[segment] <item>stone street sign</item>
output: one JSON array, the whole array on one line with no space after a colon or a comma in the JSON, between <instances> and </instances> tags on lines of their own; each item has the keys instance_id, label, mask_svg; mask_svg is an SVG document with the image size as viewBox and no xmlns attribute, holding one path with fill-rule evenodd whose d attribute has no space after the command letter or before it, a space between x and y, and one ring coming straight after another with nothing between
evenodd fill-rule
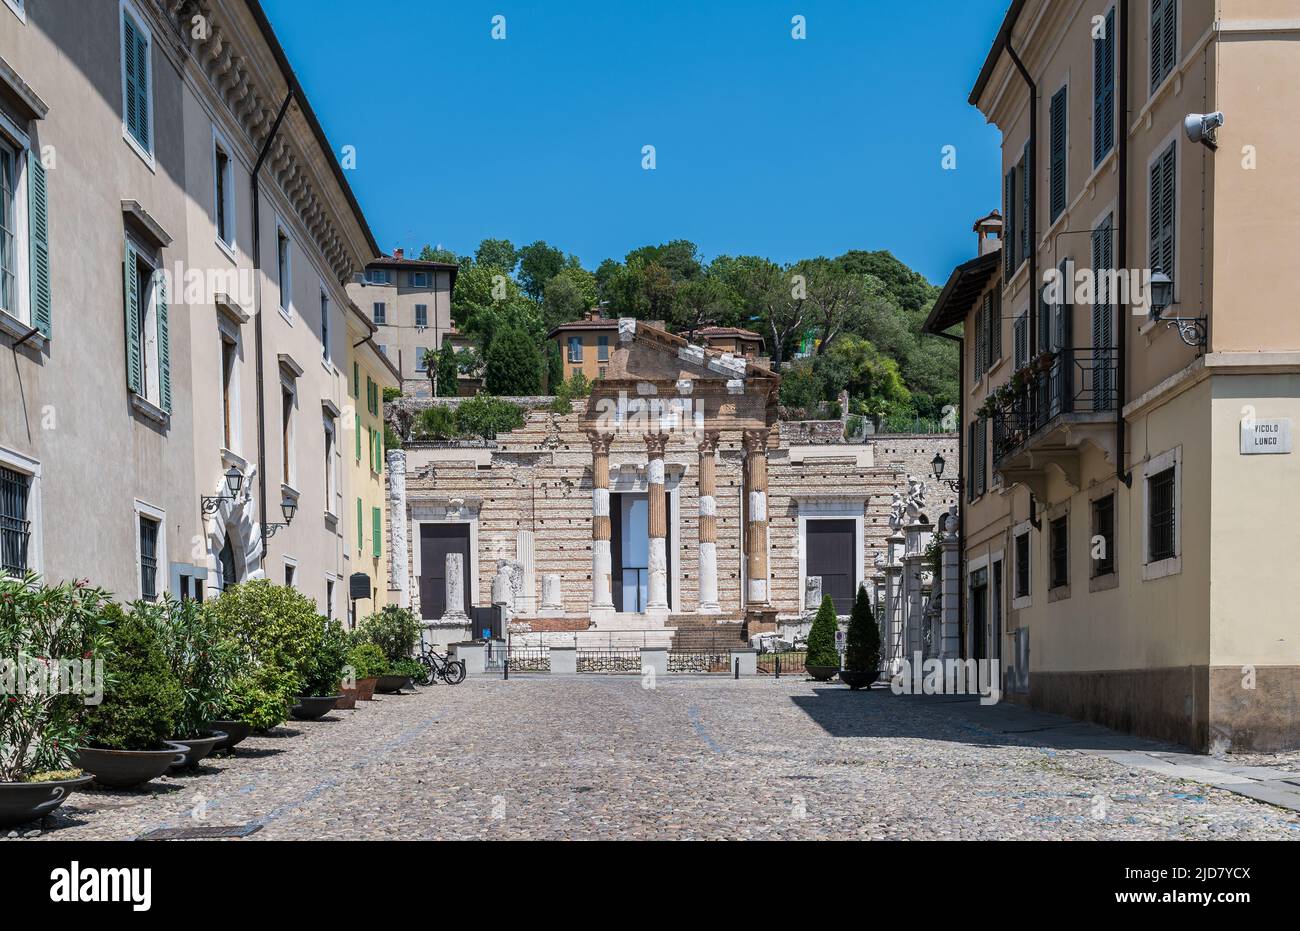
<instances>
[{"instance_id":1,"label":"stone street sign","mask_svg":"<svg viewBox=\"0 0 1300 931\"><path fill-rule=\"evenodd\" d=\"M1242 455L1261 454L1284 454L1292 452L1292 422L1288 417L1277 419L1257 419L1251 424L1243 420L1241 426L1241 444L1240 451Z\"/></svg>"}]
</instances>

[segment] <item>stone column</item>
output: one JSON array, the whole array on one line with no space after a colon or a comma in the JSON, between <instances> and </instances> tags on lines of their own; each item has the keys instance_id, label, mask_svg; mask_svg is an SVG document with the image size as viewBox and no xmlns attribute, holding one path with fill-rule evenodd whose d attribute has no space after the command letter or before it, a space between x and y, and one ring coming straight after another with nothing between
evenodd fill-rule
<instances>
[{"instance_id":1,"label":"stone column","mask_svg":"<svg viewBox=\"0 0 1300 931\"><path fill-rule=\"evenodd\" d=\"M446 573L445 582L446 604L442 622L446 624L457 623L468 625L469 621L465 606L463 554L454 552L446 554Z\"/></svg>"},{"instance_id":2,"label":"stone column","mask_svg":"<svg viewBox=\"0 0 1300 931\"><path fill-rule=\"evenodd\" d=\"M955 503L950 508L946 518L942 523L942 556L941 560L942 580L936 580L936 585L941 586L942 600L940 659L960 658L960 646L959 617L961 593L959 550L959 516L958 507Z\"/></svg>"},{"instance_id":3,"label":"stone column","mask_svg":"<svg viewBox=\"0 0 1300 931\"><path fill-rule=\"evenodd\" d=\"M887 539L887 551L885 567L885 624L887 635L884 652L888 659L888 673L892 675L898 672L899 666L905 654L902 597L903 568L901 554L905 538L897 528Z\"/></svg>"},{"instance_id":4,"label":"stone column","mask_svg":"<svg viewBox=\"0 0 1300 931\"><path fill-rule=\"evenodd\" d=\"M716 451L720 436L718 432L709 432L704 434L699 446L699 575L698 612L706 614L720 613L718 593L717 560Z\"/></svg>"},{"instance_id":5,"label":"stone column","mask_svg":"<svg viewBox=\"0 0 1300 931\"><path fill-rule=\"evenodd\" d=\"M613 435L589 430L587 434L592 447L593 500L592 537L592 589L591 608L593 612L612 612L614 607L611 588L612 570L609 477L609 452Z\"/></svg>"},{"instance_id":6,"label":"stone column","mask_svg":"<svg viewBox=\"0 0 1300 931\"><path fill-rule=\"evenodd\" d=\"M767 446L769 430L745 430L743 441L745 453L745 484L747 495L745 538L747 559L747 605L766 607L769 603L767 491Z\"/></svg>"},{"instance_id":7,"label":"stone column","mask_svg":"<svg viewBox=\"0 0 1300 931\"><path fill-rule=\"evenodd\" d=\"M668 436L663 434L645 434L648 457L647 473L648 523L649 547L648 554L649 570L647 610L665 612L669 609L667 581L668 569L668 555L666 549L667 524L664 457Z\"/></svg>"},{"instance_id":8,"label":"stone column","mask_svg":"<svg viewBox=\"0 0 1300 931\"><path fill-rule=\"evenodd\" d=\"M389 540L388 553L389 573L388 588L397 595L391 599L403 608L411 608L407 539L407 514L405 477L406 469L406 453L398 448L387 452L387 492L389 523Z\"/></svg>"}]
</instances>

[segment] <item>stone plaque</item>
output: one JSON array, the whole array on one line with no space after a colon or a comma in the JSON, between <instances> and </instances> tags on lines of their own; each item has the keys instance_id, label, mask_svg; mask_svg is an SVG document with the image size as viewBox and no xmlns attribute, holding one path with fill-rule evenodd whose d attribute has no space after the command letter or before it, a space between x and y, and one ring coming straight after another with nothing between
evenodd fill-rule
<instances>
[{"instance_id":1,"label":"stone plaque","mask_svg":"<svg viewBox=\"0 0 1300 931\"><path fill-rule=\"evenodd\" d=\"M1251 424L1241 421L1241 443L1240 452L1244 455L1273 454L1288 454L1292 452L1292 424L1289 418L1257 419Z\"/></svg>"}]
</instances>

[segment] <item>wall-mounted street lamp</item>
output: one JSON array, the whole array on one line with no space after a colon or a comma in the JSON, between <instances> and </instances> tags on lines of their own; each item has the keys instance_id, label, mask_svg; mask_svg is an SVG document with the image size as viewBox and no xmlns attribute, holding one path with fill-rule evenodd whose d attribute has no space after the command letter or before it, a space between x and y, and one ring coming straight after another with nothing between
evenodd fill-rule
<instances>
[{"instance_id":1,"label":"wall-mounted street lamp","mask_svg":"<svg viewBox=\"0 0 1300 931\"><path fill-rule=\"evenodd\" d=\"M946 461L941 453L937 453L931 463L934 476L937 482L941 482L945 485L955 494L959 493L961 488L961 483L960 478L948 480L942 478L946 465Z\"/></svg>"},{"instance_id":2,"label":"wall-mounted street lamp","mask_svg":"<svg viewBox=\"0 0 1300 931\"><path fill-rule=\"evenodd\" d=\"M1172 305L1174 288L1172 279L1160 269L1156 269L1151 276L1150 285L1150 297L1153 321L1163 322L1170 327L1177 326L1181 340L1188 346L1193 348L1207 346L1207 317L1165 317L1162 312Z\"/></svg>"},{"instance_id":3,"label":"wall-mounted street lamp","mask_svg":"<svg viewBox=\"0 0 1300 931\"><path fill-rule=\"evenodd\" d=\"M262 537L264 542L263 546L265 551L265 541L274 536L278 529L290 526L298 508L297 500L286 495L281 502L282 513L285 519L283 523L275 523L269 522L263 525Z\"/></svg>"},{"instance_id":4,"label":"wall-mounted street lamp","mask_svg":"<svg viewBox=\"0 0 1300 931\"><path fill-rule=\"evenodd\" d=\"M243 475L239 470L232 466L225 474L225 482L230 495L208 496L201 496L201 510L204 516L210 516L216 512L223 501L235 501L242 487Z\"/></svg>"}]
</instances>

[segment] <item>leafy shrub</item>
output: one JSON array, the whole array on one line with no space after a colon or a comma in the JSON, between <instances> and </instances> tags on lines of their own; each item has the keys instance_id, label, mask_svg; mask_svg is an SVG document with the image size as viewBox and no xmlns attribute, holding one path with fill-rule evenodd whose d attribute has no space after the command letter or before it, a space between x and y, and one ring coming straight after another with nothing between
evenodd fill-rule
<instances>
[{"instance_id":1,"label":"leafy shrub","mask_svg":"<svg viewBox=\"0 0 1300 931\"><path fill-rule=\"evenodd\" d=\"M523 410L518 406L489 395L479 395L462 402L456 412L457 425L461 434L477 436L486 439L494 438L499 433L505 433L522 427L525 419Z\"/></svg>"},{"instance_id":2,"label":"leafy shrub","mask_svg":"<svg viewBox=\"0 0 1300 931\"><path fill-rule=\"evenodd\" d=\"M356 631L357 642L374 644L381 650L387 662L391 663L410 658L420 637L420 625L411 611L392 605L387 605L379 612L364 619Z\"/></svg>"},{"instance_id":3,"label":"leafy shrub","mask_svg":"<svg viewBox=\"0 0 1300 931\"><path fill-rule=\"evenodd\" d=\"M850 619L846 637L845 668L851 671L870 672L878 670L880 663L880 637L865 587L860 585L858 589Z\"/></svg>"},{"instance_id":4,"label":"leafy shrub","mask_svg":"<svg viewBox=\"0 0 1300 931\"><path fill-rule=\"evenodd\" d=\"M383 401L386 403L391 402L403 396L400 387L383 387Z\"/></svg>"},{"instance_id":5,"label":"leafy shrub","mask_svg":"<svg viewBox=\"0 0 1300 931\"><path fill-rule=\"evenodd\" d=\"M374 678L383 675L388 667L388 661L380 647L372 643L358 643L347 653L347 665L351 667L356 680Z\"/></svg>"},{"instance_id":6,"label":"leafy shrub","mask_svg":"<svg viewBox=\"0 0 1300 931\"><path fill-rule=\"evenodd\" d=\"M436 405L419 412L412 432L415 439L440 441L452 439L457 436L460 430L456 413L448 407Z\"/></svg>"},{"instance_id":7,"label":"leafy shrub","mask_svg":"<svg viewBox=\"0 0 1300 931\"><path fill-rule=\"evenodd\" d=\"M264 578L241 583L226 591L207 606L235 643L240 664L245 673L240 676L235 693L226 701L227 713L234 714L233 708L248 708L250 700L261 711L263 720L271 716L270 707L283 705L286 718L291 699L302 694L316 668L316 652L320 646L324 620L317 614L314 602L294 589L275 585ZM232 720L248 720L233 716Z\"/></svg>"},{"instance_id":8,"label":"leafy shrub","mask_svg":"<svg viewBox=\"0 0 1300 931\"><path fill-rule=\"evenodd\" d=\"M402 449L403 445L402 439L397 432L393 429L391 425L385 424L384 429L384 450Z\"/></svg>"},{"instance_id":9,"label":"leafy shrub","mask_svg":"<svg viewBox=\"0 0 1300 931\"><path fill-rule=\"evenodd\" d=\"M87 740L91 746L123 750L155 750L161 747L164 740L176 736L185 708L184 694L172 670L162 643L154 627L147 619L112 606L108 609L111 643L106 661L111 670L102 703L86 709Z\"/></svg>"},{"instance_id":10,"label":"leafy shrub","mask_svg":"<svg viewBox=\"0 0 1300 931\"><path fill-rule=\"evenodd\" d=\"M238 669L238 650L232 639L224 634L216 617L194 601L176 601L166 595L162 601L152 603L141 601L132 605L133 615L152 628L172 673L181 689L184 703L175 736L186 738L199 737L208 723L218 718L223 697Z\"/></svg>"},{"instance_id":11,"label":"leafy shrub","mask_svg":"<svg viewBox=\"0 0 1300 931\"><path fill-rule=\"evenodd\" d=\"M835 637L837 630L837 617L831 596L824 595L808 636L806 666L828 666L839 667L840 663L839 653L836 648Z\"/></svg>"},{"instance_id":12,"label":"leafy shrub","mask_svg":"<svg viewBox=\"0 0 1300 931\"><path fill-rule=\"evenodd\" d=\"M423 665L419 662L413 659L403 659L389 664L384 674L386 675L401 676L417 678L423 675L424 671Z\"/></svg>"},{"instance_id":13,"label":"leafy shrub","mask_svg":"<svg viewBox=\"0 0 1300 931\"><path fill-rule=\"evenodd\" d=\"M485 374L486 386L491 393L514 396L534 395L540 392L544 368L539 342L521 328L508 327L494 335L487 347Z\"/></svg>"},{"instance_id":14,"label":"leafy shrub","mask_svg":"<svg viewBox=\"0 0 1300 931\"><path fill-rule=\"evenodd\" d=\"M75 583L47 587L33 574L20 579L0 576L0 781L23 781L38 773L61 770L69 765L73 752L85 743L84 703L88 697L81 694L57 694L61 689L32 689L29 682L18 689L16 664L49 668L44 661L79 660L82 665L78 678L84 691L92 692L96 660L102 663L106 657L111 604L105 591ZM55 666L71 673L73 666Z\"/></svg>"},{"instance_id":15,"label":"leafy shrub","mask_svg":"<svg viewBox=\"0 0 1300 931\"><path fill-rule=\"evenodd\" d=\"M310 696L327 696L337 694L338 687L348 655L350 643L348 635L338 622L320 618L319 639L309 663L303 695Z\"/></svg>"},{"instance_id":16,"label":"leafy shrub","mask_svg":"<svg viewBox=\"0 0 1300 931\"><path fill-rule=\"evenodd\" d=\"M265 732L284 722L289 716L291 704L289 697L291 690L289 677L271 668L264 667L245 671L232 680L223 698L218 719L244 722L258 732Z\"/></svg>"},{"instance_id":17,"label":"leafy shrub","mask_svg":"<svg viewBox=\"0 0 1300 931\"><path fill-rule=\"evenodd\" d=\"M581 371L574 373L569 380L562 382L555 391L555 397L551 404L551 409L554 413L566 414L571 412L571 401L587 397L591 394L591 383Z\"/></svg>"}]
</instances>

